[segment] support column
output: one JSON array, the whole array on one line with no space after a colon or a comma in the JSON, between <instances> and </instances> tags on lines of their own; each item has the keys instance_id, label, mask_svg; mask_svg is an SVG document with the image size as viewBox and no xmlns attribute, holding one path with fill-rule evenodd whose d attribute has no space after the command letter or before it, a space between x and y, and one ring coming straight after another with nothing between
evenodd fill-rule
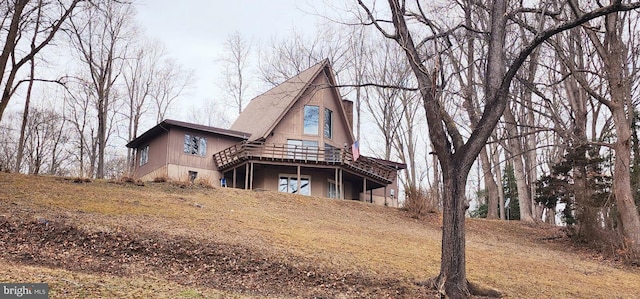
<instances>
[{"instance_id":1,"label":"support column","mask_svg":"<svg viewBox=\"0 0 640 299\"><path fill-rule=\"evenodd\" d=\"M343 172L342 169L339 169L339 189L340 199L345 199L344 190L343 176Z\"/></svg>"},{"instance_id":2,"label":"support column","mask_svg":"<svg viewBox=\"0 0 640 299\"><path fill-rule=\"evenodd\" d=\"M387 187L385 184L384 189L384 205L387 206L388 206L387 195Z\"/></svg>"},{"instance_id":3,"label":"support column","mask_svg":"<svg viewBox=\"0 0 640 299\"><path fill-rule=\"evenodd\" d=\"M249 189L249 163L245 164L245 185L244 189L247 190Z\"/></svg>"},{"instance_id":4,"label":"support column","mask_svg":"<svg viewBox=\"0 0 640 299\"><path fill-rule=\"evenodd\" d=\"M237 188L237 168L234 168L233 171L233 175L232 184L233 188Z\"/></svg>"},{"instance_id":5,"label":"support column","mask_svg":"<svg viewBox=\"0 0 640 299\"><path fill-rule=\"evenodd\" d=\"M363 193L362 191L363 197L363 201L367 202L367 192L366 190L367 186L367 182L366 178L363 177Z\"/></svg>"},{"instance_id":6,"label":"support column","mask_svg":"<svg viewBox=\"0 0 640 299\"><path fill-rule=\"evenodd\" d=\"M339 177L338 168L335 168L334 173L335 188L336 188L335 192L335 196L336 198L340 198L339 195Z\"/></svg>"},{"instance_id":7,"label":"support column","mask_svg":"<svg viewBox=\"0 0 640 299\"><path fill-rule=\"evenodd\" d=\"M297 167L297 193L300 194L301 190L301 168L299 164Z\"/></svg>"},{"instance_id":8,"label":"support column","mask_svg":"<svg viewBox=\"0 0 640 299\"><path fill-rule=\"evenodd\" d=\"M254 172L254 164L255 163L251 162L250 169L251 174L250 175L250 190L253 190L253 186Z\"/></svg>"}]
</instances>

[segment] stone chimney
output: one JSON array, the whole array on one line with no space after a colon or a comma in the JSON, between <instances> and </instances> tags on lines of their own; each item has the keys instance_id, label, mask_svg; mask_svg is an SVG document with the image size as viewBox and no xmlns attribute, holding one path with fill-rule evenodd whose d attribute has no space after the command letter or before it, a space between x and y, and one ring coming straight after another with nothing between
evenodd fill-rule
<instances>
[{"instance_id":1,"label":"stone chimney","mask_svg":"<svg viewBox=\"0 0 640 299\"><path fill-rule=\"evenodd\" d=\"M351 130L353 130L353 102L349 100L345 99L343 99L342 102L342 104L346 114L348 123Z\"/></svg>"}]
</instances>

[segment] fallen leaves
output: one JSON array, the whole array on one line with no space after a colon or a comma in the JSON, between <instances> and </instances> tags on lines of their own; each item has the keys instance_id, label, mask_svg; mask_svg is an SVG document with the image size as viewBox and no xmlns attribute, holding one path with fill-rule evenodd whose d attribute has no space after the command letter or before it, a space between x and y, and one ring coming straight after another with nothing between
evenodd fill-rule
<instances>
[{"instance_id":1,"label":"fallen leaves","mask_svg":"<svg viewBox=\"0 0 640 299\"><path fill-rule=\"evenodd\" d=\"M400 294L412 297L421 297L416 288L408 287L406 282L380 277L368 277L360 273L342 272L338 270L315 268L308 261L296 260L283 261L242 246L173 236L147 235L121 229L116 232L88 232L63 222L22 221L3 217L0 221L0 243L6 249L0 252L0 258L30 265L37 265L89 273L101 273L120 276L132 276L153 272L184 285L204 286L229 291L259 295L301 296L305 297L322 296L394 296Z\"/></svg>"}]
</instances>

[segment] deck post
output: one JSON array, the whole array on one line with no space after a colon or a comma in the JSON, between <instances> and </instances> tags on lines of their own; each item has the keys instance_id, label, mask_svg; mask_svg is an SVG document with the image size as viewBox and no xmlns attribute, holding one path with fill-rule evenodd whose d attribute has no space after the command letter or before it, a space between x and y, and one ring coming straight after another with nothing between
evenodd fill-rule
<instances>
[{"instance_id":1,"label":"deck post","mask_svg":"<svg viewBox=\"0 0 640 299\"><path fill-rule=\"evenodd\" d=\"M340 181L338 183L340 187L340 199L344 199L344 182L342 180L342 169L341 167L339 172L338 172L340 177L339 179Z\"/></svg>"},{"instance_id":2,"label":"deck post","mask_svg":"<svg viewBox=\"0 0 640 299\"><path fill-rule=\"evenodd\" d=\"M340 198L339 195L340 195L339 188L339 175L338 168L335 168L334 173L334 179L336 188L335 193L336 198Z\"/></svg>"},{"instance_id":3,"label":"deck post","mask_svg":"<svg viewBox=\"0 0 640 299\"><path fill-rule=\"evenodd\" d=\"M367 186L367 181L365 177L363 177L363 201L367 202L367 188L366 190Z\"/></svg>"},{"instance_id":4,"label":"deck post","mask_svg":"<svg viewBox=\"0 0 640 299\"><path fill-rule=\"evenodd\" d=\"M249 189L249 163L245 164L245 185L244 189L247 190Z\"/></svg>"},{"instance_id":5,"label":"deck post","mask_svg":"<svg viewBox=\"0 0 640 299\"><path fill-rule=\"evenodd\" d=\"M237 167L234 167L233 171L233 175L232 184L233 188L237 188L236 184L237 180Z\"/></svg>"},{"instance_id":6,"label":"deck post","mask_svg":"<svg viewBox=\"0 0 640 299\"><path fill-rule=\"evenodd\" d=\"M385 184L384 189L384 205L387 206L388 206L387 197L387 187Z\"/></svg>"},{"instance_id":7,"label":"deck post","mask_svg":"<svg viewBox=\"0 0 640 299\"><path fill-rule=\"evenodd\" d=\"M254 164L252 161L250 164L250 173L251 171L250 178L250 190L253 190L253 186L254 172Z\"/></svg>"},{"instance_id":8,"label":"deck post","mask_svg":"<svg viewBox=\"0 0 640 299\"><path fill-rule=\"evenodd\" d=\"M297 167L297 193L300 194L301 190L301 168L299 164Z\"/></svg>"}]
</instances>

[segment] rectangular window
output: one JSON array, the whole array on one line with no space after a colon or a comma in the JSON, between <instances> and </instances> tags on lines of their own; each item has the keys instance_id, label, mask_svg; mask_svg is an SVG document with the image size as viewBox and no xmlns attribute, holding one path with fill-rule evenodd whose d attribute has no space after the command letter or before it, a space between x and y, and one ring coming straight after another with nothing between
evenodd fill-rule
<instances>
[{"instance_id":1,"label":"rectangular window","mask_svg":"<svg viewBox=\"0 0 640 299\"><path fill-rule=\"evenodd\" d=\"M336 181L330 180L328 181L327 196L329 198L336 198L338 197L337 192L337 186L335 182Z\"/></svg>"},{"instance_id":2,"label":"rectangular window","mask_svg":"<svg viewBox=\"0 0 640 299\"><path fill-rule=\"evenodd\" d=\"M187 134L185 134L184 145L184 153L194 155L202 156L206 156L206 150L207 142L206 138Z\"/></svg>"},{"instance_id":3,"label":"rectangular window","mask_svg":"<svg viewBox=\"0 0 640 299\"><path fill-rule=\"evenodd\" d=\"M149 153L149 145L147 145L140 151L140 155L139 166L142 166L148 163Z\"/></svg>"},{"instance_id":4,"label":"rectangular window","mask_svg":"<svg viewBox=\"0 0 640 299\"><path fill-rule=\"evenodd\" d=\"M313 135L318 135L319 129L319 106L308 105L304 107L304 131L303 129L304 134Z\"/></svg>"},{"instance_id":5,"label":"rectangular window","mask_svg":"<svg viewBox=\"0 0 640 299\"><path fill-rule=\"evenodd\" d=\"M288 154L288 159L313 160L318 160L318 156L319 148L317 141L307 140L300 140L291 139L287 140Z\"/></svg>"},{"instance_id":6,"label":"rectangular window","mask_svg":"<svg viewBox=\"0 0 640 299\"><path fill-rule=\"evenodd\" d=\"M192 184L194 182L197 177L197 173L198 174L196 171L188 171L189 180Z\"/></svg>"},{"instance_id":7,"label":"rectangular window","mask_svg":"<svg viewBox=\"0 0 640 299\"><path fill-rule=\"evenodd\" d=\"M325 108L324 113L324 137L331 139L332 137L332 110Z\"/></svg>"},{"instance_id":8,"label":"rectangular window","mask_svg":"<svg viewBox=\"0 0 640 299\"><path fill-rule=\"evenodd\" d=\"M279 191L288 193L306 195L311 195L310 188L311 188L310 181L310 177L306 176L300 178L300 187L298 191L298 182L297 175L279 175Z\"/></svg>"}]
</instances>

